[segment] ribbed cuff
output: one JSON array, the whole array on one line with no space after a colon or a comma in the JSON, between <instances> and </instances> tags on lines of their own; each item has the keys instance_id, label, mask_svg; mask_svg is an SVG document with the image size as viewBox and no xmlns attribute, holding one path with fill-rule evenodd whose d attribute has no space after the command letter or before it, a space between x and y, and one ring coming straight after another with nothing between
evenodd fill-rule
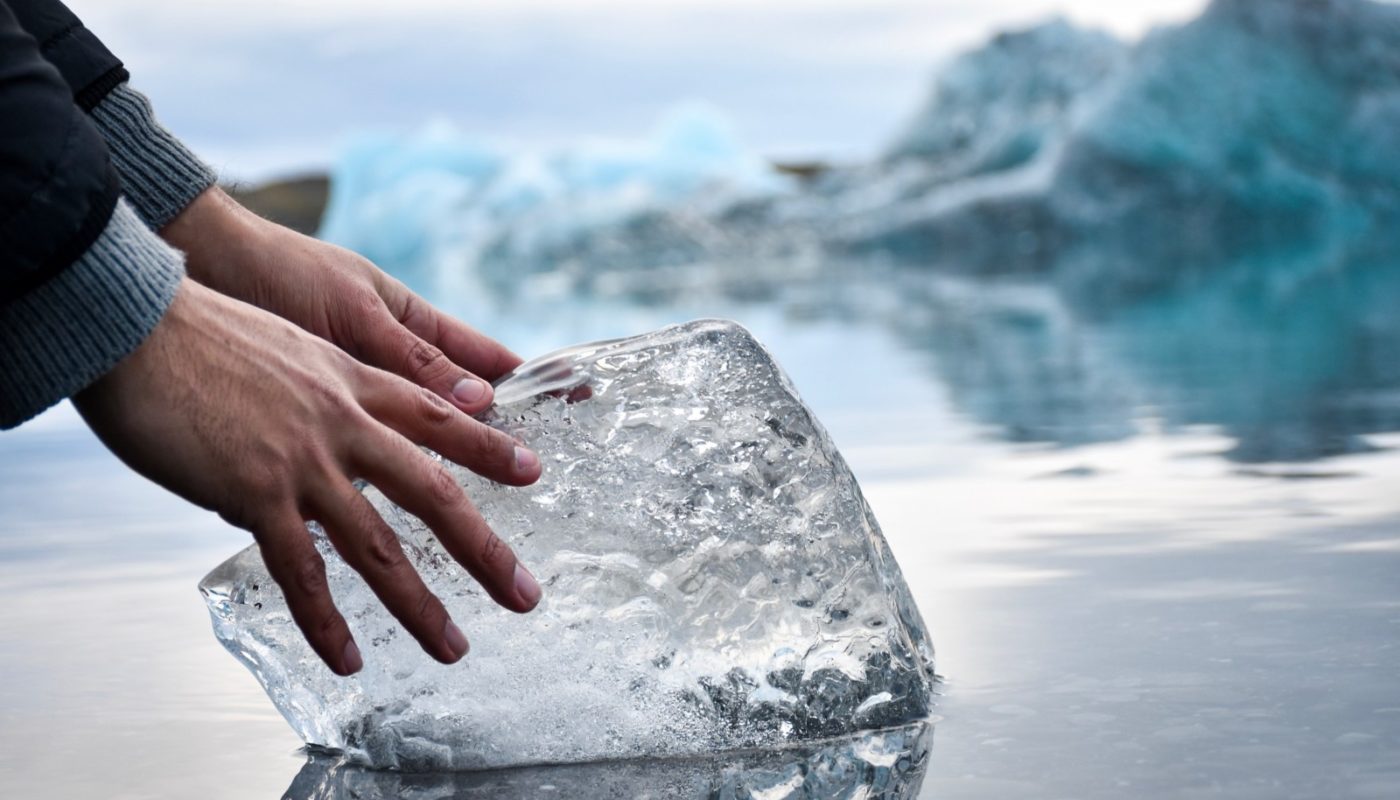
<instances>
[{"instance_id":1,"label":"ribbed cuff","mask_svg":"<svg viewBox=\"0 0 1400 800\"><path fill-rule=\"evenodd\" d=\"M184 273L183 257L150 231L125 200L121 200L103 232L76 262L35 290L0 309L0 429L14 427L94 382L146 339L173 299Z\"/></svg>"},{"instance_id":2,"label":"ribbed cuff","mask_svg":"<svg viewBox=\"0 0 1400 800\"><path fill-rule=\"evenodd\" d=\"M92 119L107 142L113 163L121 178L124 194L140 216L152 229L159 230L189 204L195 197L215 183L216 174L156 120L150 101L125 83L114 88L92 111Z\"/></svg>"}]
</instances>

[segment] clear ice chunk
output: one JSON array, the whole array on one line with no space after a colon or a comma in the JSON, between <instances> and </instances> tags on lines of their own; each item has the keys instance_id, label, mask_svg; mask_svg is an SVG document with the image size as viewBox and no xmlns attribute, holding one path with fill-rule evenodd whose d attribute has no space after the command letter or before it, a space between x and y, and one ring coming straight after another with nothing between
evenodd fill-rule
<instances>
[{"instance_id":1,"label":"clear ice chunk","mask_svg":"<svg viewBox=\"0 0 1400 800\"><path fill-rule=\"evenodd\" d=\"M543 479L529 488L502 487L449 464L485 517L542 581L546 599L524 617L498 608L449 556L424 525L369 486L363 491L401 538L411 560L472 641L471 653L458 665L444 666L426 656L312 526L327 566L331 589L364 651L365 670L348 680L334 676L306 645L254 545L219 566L200 583L219 639L260 681L274 703L303 740L369 766L416 771L689 755L783 746L910 723L927 717L934 678L931 645L901 573L847 465L771 356L743 327L706 319L631 338L580 346L532 361L499 383L487 421L531 444L545 462Z\"/></svg>"}]
</instances>

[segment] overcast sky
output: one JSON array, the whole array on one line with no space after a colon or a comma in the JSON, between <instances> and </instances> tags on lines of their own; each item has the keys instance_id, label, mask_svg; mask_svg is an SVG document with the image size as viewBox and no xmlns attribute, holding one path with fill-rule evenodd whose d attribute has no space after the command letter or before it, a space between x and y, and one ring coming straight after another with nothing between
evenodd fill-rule
<instances>
[{"instance_id":1,"label":"overcast sky","mask_svg":"<svg viewBox=\"0 0 1400 800\"><path fill-rule=\"evenodd\" d=\"M1155 23L1178 21L1199 12L1204 0L844 0L699 0L568 2L555 0L129 0L67 0L85 21L125 61L168 125L229 175L253 179L328 164L347 134L366 129L413 130L432 120L448 120L464 131L532 149L582 137L634 138L643 134L666 107L683 100L705 100L731 114L744 140L771 157L855 159L879 150L923 100L936 63L1001 29L1025 26L1059 14L1133 38Z\"/></svg>"}]
</instances>

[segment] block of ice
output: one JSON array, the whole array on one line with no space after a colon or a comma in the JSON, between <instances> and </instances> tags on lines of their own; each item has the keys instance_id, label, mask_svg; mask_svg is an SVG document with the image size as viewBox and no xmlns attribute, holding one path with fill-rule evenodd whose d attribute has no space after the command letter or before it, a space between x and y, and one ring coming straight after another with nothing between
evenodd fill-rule
<instances>
[{"instance_id":1,"label":"block of ice","mask_svg":"<svg viewBox=\"0 0 1400 800\"><path fill-rule=\"evenodd\" d=\"M366 769L323 754L313 753L282 797L286 800L401 800L405 798L433 798L509 800L548 797L584 800L711 800L715 798L750 798L754 800L911 800L918 796L930 758L933 729L927 722L769 751L747 751L701 758L644 760L544 766L492 771L412 773Z\"/></svg>"},{"instance_id":2,"label":"block of ice","mask_svg":"<svg viewBox=\"0 0 1400 800\"><path fill-rule=\"evenodd\" d=\"M365 493L399 534L418 569L473 641L472 652L457 666L441 666L423 654L322 539L332 590L364 651L366 669L351 679L336 678L307 647L253 546L213 570L201 584L219 640L259 679L279 710L308 743L340 749L364 764L410 770L475 768L647 756L675 756L783 745L907 723L927 716L933 679L931 646L903 578L850 470L769 354L741 326L700 320L633 338L576 347L526 364L499 385L489 421L526 441L543 456L545 476L530 489L501 487L453 467L487 519L543 581L546 600L524 618L496 608L419 522L369 487Z\"/></svg>"}]
</instances>

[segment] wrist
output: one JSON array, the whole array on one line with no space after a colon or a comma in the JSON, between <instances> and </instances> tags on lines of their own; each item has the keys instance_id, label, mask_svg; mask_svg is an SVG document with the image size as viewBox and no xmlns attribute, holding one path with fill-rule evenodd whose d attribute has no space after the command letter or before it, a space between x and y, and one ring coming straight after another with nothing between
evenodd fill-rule
<instances>
[{"instance_id":1,"label":"wrist","mask_svg":"<svg viewBox=\"0 0 1400 800\"><path fill-rule=\"evenodd\" d=\"M244 209L217 186L212 186L199 194L160 231L160 236L168 243L186 254L186 270L192 278L217 291L237 297L246 296L243 290L253 278L253 268L263 248L269 223Z\"/></svg>"},{"instance_id":2,"label":"wrist","mask_svg":"<svg viewBox=\"0 0 1400 800\"><path fill-rule=\"evenodd\" d=\"M186 276L182 276L171 288L169 301L163 313L142 341L107 370L97 379L69 398L86 417L92 408L110 393L105 391L114 384L137 382L149 379L150 364L157 360L164 339L168 337L173 329L180 327L182 321L187 316L192 294L203 288Z\"/></svg>"}]
</instances>

